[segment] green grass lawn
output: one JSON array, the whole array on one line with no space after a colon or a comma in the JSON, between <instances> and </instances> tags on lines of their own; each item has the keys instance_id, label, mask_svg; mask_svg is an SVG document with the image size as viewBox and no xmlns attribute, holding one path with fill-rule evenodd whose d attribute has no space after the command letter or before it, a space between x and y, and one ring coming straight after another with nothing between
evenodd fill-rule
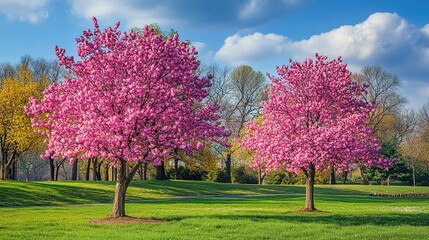
<instances>
[{"instance_id":1,"label":"green grass lawn","mask_svg":"<svg viewBox=\"0 0 429 240\"><path fill-rule=\"evenodd\" d=\"M414 187L342 185L333 186L321 185L316 187L316 207L324 212L312 213L293 212L304 206L304 186L263 186L184 181L160 181L133 182L128 193L128 199L135 200L147 199L141 202L129 202L126 206L128 215L138 217L164 220L162 224L151 223L118 225L102 224L89 224L90 220L106 217L110 213L114 187L113 183L98 182L38 182L25 183L5 181L0 183L0 239L293 239L297 238L304 239L429 239L429 197L399 198L371 197L369 193L418 193L429 192L429 187ZM211 197L172 199L157 199L163 197L190 195L214 195L246 194L282 194L280 195L266 195L242 198L234 197ZM34 206L32 205L96 203L110 202L106 204L73 206Z\"/></svg>"}]
</instances>

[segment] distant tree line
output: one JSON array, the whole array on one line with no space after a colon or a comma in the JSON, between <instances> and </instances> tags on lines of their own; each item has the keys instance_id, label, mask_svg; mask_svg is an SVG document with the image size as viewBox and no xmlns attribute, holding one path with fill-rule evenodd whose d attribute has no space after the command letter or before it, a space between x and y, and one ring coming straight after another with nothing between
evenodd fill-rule
<instances>
[{"instance_id":1,"label":"distant tree line","mask_svg":"<svg viewBox=\"0 0 429 240\"><path fill-rule=\"evenodd\" d=\"M245 123L261 116L261 102L267 97L264 93L268 85L267 79L263 73L255 70L250 66L244 65L233 68L202 64L197 72L202 76L208 74L212 75L212 84L206 102L218 105L223 123L232 134L229 139L230 147L223 147L215 143L208 146L191 156L179 151L166 158L163 165L157 167L150 164L143 164L138 170L135 178L143 180L152 179L184 179L247 183L295 184L304 182L302 176L280 171L264 174L249 167L251 154L240 148L236 142L241 136ZM67 159L41 159L40 155L44 150L43 138L32 130L29 119L23 110L30 96L42 97L44 89L52 83L61 82L66 73L56 62L40 58L35 59L26 54L18 64L0 63L0 178L22 180L114 180L116 169L106 161L98 158L86 159L79 159L70 167ZM336 174L334 165L328 173L317 173L316 182L334 184L339 180L345 183L350 181L365 184L380 184L388 179L414 185L429 185L429 102L416 112L405 107L406 98L399 93L401 81L396 75L387 72L376 66L363 68L359 73L352 74L352 79L362 85L367 86L367 91L362 97L365 101L374 103L376 110L368 119L382 148L381 153L389 157L394 157L400 160L387 170L358 166L352 166L341 174Z\"/></svg>"}]
</instances>

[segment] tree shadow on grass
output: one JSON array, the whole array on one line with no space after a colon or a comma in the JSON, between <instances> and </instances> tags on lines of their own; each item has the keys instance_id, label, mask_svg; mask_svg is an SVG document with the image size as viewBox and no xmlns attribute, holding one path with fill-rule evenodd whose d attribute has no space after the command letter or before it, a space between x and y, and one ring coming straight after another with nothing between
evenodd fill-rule
<instances>
[{"instance_id":1,"label":"tree shadow on grass","mask_svg":"<svg viewBox=\"0 0 429 240\"><path fill-rule=\"evenodd\" d=\"M19 190L13 187L6 187L2 186L0 195L1 199L0 203L0 207L30 206L53 205L76 204L112 202L114 195L114 190L92 188L85 186L61 185L33 182L31 187L24 186L19 186Z\"/></svg>"},{"instance_id":2,"label":"tree shadow on grass","mask_svg":"<svg viewBox=\"0 0 429 240\"><path fill-rule=\"evenodd\" d=\"M220 221L223 220L244 221L263 222L271 222L275 221L278 222L304 224L309 223L326 224L342 226L361 226L365 225L384 226L399 226L403 225L416 226L429 226L429 218L427 214L417 213L419 214L403 214L399 213L385 214L370 214L357 216L343 215L323 212L321 213L303 213L290 212L286 213L279 213L279 215L249 215L245 214L241 215L233 214L235 215L209 215L201 217L197 216L184 216L168 218L167 221L178 221L190 218L206 218Z\"/></svg>"},{"instance_id":3,"label":"tree shadow on grass","mask_svg":"<svg viewBox=\"0 0 429 240\"><path fill-rule=\"evenodd\" d=\"M22 182L4 181L0 186L0 207L25 206L50 205L78 204L93 203L111 203L114 197L115 182L97 182L74 181L56 182ZM301 198L305 193L305 186L287 185L255 185L233 184L190 181L132 181L127 193L127 200L136 201L159 197L178 196L196 196L200 195L249 194L255 195L262 194L292 194L289 196L280 196L286 198L298 194ZM326 187L322 185L318 185L315 190L316 196L316 200L325 198L330 201L344 202L357 201L363 203L386 201L387 198L375 197L367 198L358 196L368 196L368 192L347 189ZM357 195L353 196L342 197L338 195ZM330 199L326 196L332 196Z\"/></svg>"},{"instance_id":4,"label":"tree shadow on grass","mask_svg":"<svg viewBox=\"0 0 429 240\"><path fill-rule=\"evenodd\" d=\"M239 205L248 204L287 204L300 202L304 206L305 194L276 194L267 196L262 195L260 196L254 195L250 196L246 195L233 195L203 196L198 196L178 198L150 199L146 199L142 202L145 202L156 205L173 204L190 204L227 205L235 204ZM364 206L368 204L377 204L381 206L390 204L391 203L406 203L410 202L410 198L389 198L365 196L347 196L343 195L339 196L333 195L315 195L315 199L316 207L320 204L332 203L357 204ZM414 203L426 203L429 199L426 197L421 197L417 198L412 198ZM141 202L138 200L136 201L129 201L132 202Z\"/></svg>"},{"instance_id":5,"label":"tree shadow on grass","mask_svg":"<svg viewBox=\"0 0 429 240\"><path fill-rule=\"evenodd\" d=\"M241 184L218 183L199 181L184 181L180 180L178 181L132 181L130 187L146 189L167 195L177 196L190 195L207 195L230 194L305 194L305 186L301 185L263 185ZM327 187L323 185L315 185L315 193L318 194L350 195L368 195L368 192L356 190L337 188Z\"/></svg>"},{"instance_id":6,"label":"tree shadow on grass","mask_svg":"<svg viewBox=\"0 0 429 240\"><path fill-rule=\"evenodd\" d=\"M346 196L337 197L335 196L320 196L315 199L320 202L320 208L321 212L314 212L312 213L281 210L277 213L267 212L269 213L254 214L250 212L248 214L244 213L222 214L214 212L214 214L209 213L202 216L189 214L187 215L168 217L166 221L178 221L190 218L207 218L215 220L230 220L237 221L244 220L257 222L266 221L278 221L288 223L313 223L332 224L340 226L357 226L364 225L387 226L398 226L402 225L419 226L429 226L429 214L418 212L411 213L401 212L385 211L377 213L376 210L379 207L388 206L392 203L410 203L410 199L402 198L398 199L374 197ZM162 201L147 202L151 205L168 205L177 204L206 205L228 210L233 204L232 208L238 207L246 211L246 209L258 208L268 206L271 204L282 204L289 205L294 209L298 201L304 203L305 196L293 195L278 196L243 198L208 198L178 199ZM343 202L345 208L361 207L370 206L375 204L374 212L366 211L362 213L350 213L346 212L342 213L328 212L324 212L323 206L327 203L335 205L335 202ZM412 204L424 205L429 198L413 198ZM400 206L395 205L392 207L406 208L406 205ZM266 207L267 211L276 210Z\"/></svg>"}]
</instances>

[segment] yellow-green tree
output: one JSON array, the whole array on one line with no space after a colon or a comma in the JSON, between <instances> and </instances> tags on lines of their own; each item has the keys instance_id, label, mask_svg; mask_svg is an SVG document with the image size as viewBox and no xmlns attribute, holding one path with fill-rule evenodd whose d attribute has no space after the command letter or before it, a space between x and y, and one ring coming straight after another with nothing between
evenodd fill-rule
<instances>
[{"instance_id":1,"label":"yellow-green tree","mask_svg":"<svg viewBox=\"0 0 429 240\"><path fill-rule=\"evenodd\" d=\"M247 131L247 129L244 125L242 128L238 138L233 139L231 145L230 150L232 153L236 164L244 166L249 166L253 168L257 172L258 184L262 184L264 180L266 174L265 169L265 165L261 162L260 162L255 159L251 160L254 155L254 151L241 147L239 142L242 140L243 136L243 132ZM259 123L262 123L263 119L262 115L261 115L257 117L255 121Z\"/></svg>"},{"instance_id":2,"label":"yellow-green tree","mask_svg":"<svg viewBox=\"0 0 429 240\"><path fill-rule=\"evenodd\" d=\"M197 151L190 155L183 151L175 151L168 160L173 160L174 164L175 179L177 180L179 175L179 161L183 163L186 169L193 171L197 171L201 170L209 172L215 172L218 167L218 154L213 148L211 143L207 143L204 148Z\"/></svg>"},{"instance_id":3,"label":"yellow-green tree","mask_svg":"<svg viewBox=\"0 0 429 240\"><path fill-rule=\"evenodd\" d=\"M38 82L34 80L31 72L24 63L17 67L17 71L15 76L8 76L4 79L0 79L0 148L1 152L0 175L0 179L16 179L16 165L18 157L22 154L28 151L40 148L43 143L41 136L32 130L30 118L25 114L24 107L28 102L29 97L34 96L41 99L42 91L48 83L47 78L40 78Z\"/></svg>"},{"instance_id":4,"label":"yellow-green tree","mask_svg":"<svg viewBox=\"0 0 429 240\"><path fill-rule=\"evenodd\" d=\"M217 153L213 150L212 144L207 144L204 148L198 151L197 151L192 155L188 156L184 153L179 154L181 159L184 163L188 169L193 170L202 169L208 171L215 171L218 167L218 157Z\"/></svg>"}]
</instances>

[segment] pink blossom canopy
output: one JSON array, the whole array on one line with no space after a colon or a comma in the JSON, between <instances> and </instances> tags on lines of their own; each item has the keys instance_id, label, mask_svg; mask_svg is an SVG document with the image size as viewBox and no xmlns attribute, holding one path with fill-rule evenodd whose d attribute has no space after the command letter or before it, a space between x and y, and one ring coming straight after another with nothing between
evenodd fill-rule
<instances>
[{"instance_id":1,"label":"pink blossom canopy","mask_svg":"<svg viewBox=\"0 0 429 240\"><path fill-rule=\"evenodd\" d=\"M114 161L121 159L128 161L153 161L157 163L174 149L189 151L199 148L207 141L218 141L227 134L219 124L216 107L200 103L207 95L206 88L210 87L210 77L200 78L196 76L195 72L199 65L196 50L186 42L180 42L177 34L166 39L161 35L146 27L142 37L132 31L122 34L118 30L119 24L101 31L94 17L94 31L86 30L81 37L77 39L77 54L82 60L75 62L73 57L66 57L64 49L55 48L60 64L66 68L73 77L65 79L64 83L54 84L44 91L44 98L40 102L33 97L26 111L32 118L33 126L47 137L47 149L44 155L55 158L66 157L72 160L77 157L83 158L100 157Z\"/></svg>"},{"instance_id":2,"label":"pink blossom canopy","mask_svg":"<svg viewBox=\"0 0 429 240\"><path fill-rule=\"evenodd\" d=\"M254 151L254 167L265 169L269 171L284 167L289 171L297 173L308 168L310 164L314 165L316 170L323 171L333 165L340 171L347 168L348 164L362 164L368 167L374 164L380 167L384 167L392 163L389 159L385 159L378 154L379 147L370 127L366 120L373 107L361 100L360 96L364 89L350 79L351 72L347 70L346 65L341 63L341 59L326 61L327 57L316 55L316 61L309 59L302 63L291 62L290 66L277 67L278 77L268 76L272 81L267 101L263 102L264 113L262 122L254 121L247 124L245 137L241 144L245 147Z\"/></svg>"}]
</instances>

